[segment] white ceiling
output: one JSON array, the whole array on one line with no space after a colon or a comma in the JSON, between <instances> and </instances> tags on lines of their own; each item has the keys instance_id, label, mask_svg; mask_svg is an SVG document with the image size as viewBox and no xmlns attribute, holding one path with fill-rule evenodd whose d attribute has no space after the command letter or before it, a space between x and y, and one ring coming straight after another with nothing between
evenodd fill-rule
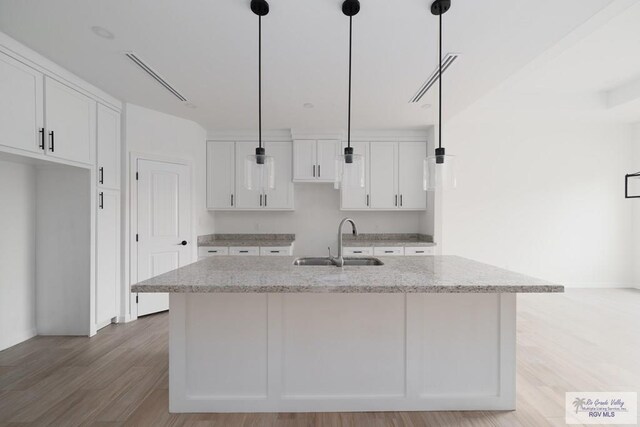
<instances>
[{"instance_id":1,"label":"white ceiling","mask_svg":"<svg viewBox=\"0 0 640 427\"><path fill-rule=\"evenodd\" d=\"M209 130L255 128L257 124L257 17L249 10L249 0L0 0L0 30L6 33L121 100L194 120ZM346 127L348 20L340 11L341 0L271 0L271 11L263 20L263 126L267 129L342 129ZM615 1L611 0L453 0L452 8L444 17L444 52L459 52L463 55L444 76L444 100L447 116L455 115ZM357 129L420 128L432 123L436 109L432 92L423 102L435 105L428 110L407 102L437 65L437 19L428 12L429 0L361 0L361 13L354 17L353 98L352 126ZM138 69L123 55L133 50L198 108L189 109ZM116 34L113 40L98 38L89 28L99 25ZM599 90L625 80L618 75L610 82L600 82ZM303 108L304 103L313 103L314 109Z\"/></svg>"}]
</instances>

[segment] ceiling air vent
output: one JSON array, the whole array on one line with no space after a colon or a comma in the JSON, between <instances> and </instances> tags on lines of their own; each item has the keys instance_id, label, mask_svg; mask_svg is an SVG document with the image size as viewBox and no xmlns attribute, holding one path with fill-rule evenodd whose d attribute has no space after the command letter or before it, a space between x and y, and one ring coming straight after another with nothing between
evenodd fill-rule
<instances>
[{"instance_id":1,"label":"ceiling air vent","mask_svg":"<svg viewBox=\"0 0 640 427\"><path fill-rule=\"evenodd\" d=\"M438 81L439 75L439 70L436 66L436 68L425 82L418 90L414 96L410 99L409 103L415 103L419 102L422 98L433 85ZM455 53L448 53L442 60L442 72L444 73L453 63L461 54Z\"/></svg>"},{"instance_id":2,"label":"ceiling air vent","mask_svg":"<svg viewBox=\"0 0 640 427\"><path fill-rule=\"evenodd\" d=\"M181 101L185 102L188 100L183 96L159 75L148 65L142 60L133 52L125 52L126 56L166 89L170 92Z\"/></svg>"}]
</instances>

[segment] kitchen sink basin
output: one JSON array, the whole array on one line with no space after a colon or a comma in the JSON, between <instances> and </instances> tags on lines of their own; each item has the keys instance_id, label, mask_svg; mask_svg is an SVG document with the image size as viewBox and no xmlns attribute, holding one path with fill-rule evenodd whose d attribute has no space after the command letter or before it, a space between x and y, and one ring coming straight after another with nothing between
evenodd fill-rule
<instances>
[{"instance_id":1,"label":"kitchen sink basin","mask_svg":"<svg viewBox=\"0 0 640 427\"><path fill-rule=\"evenodd\" d=\"M306 257L304 258L298 258L292 263L296 266L335 266L336 264L328 257ZM369 257L352 257L348 258L344 258L344 266L378 266L383 265L383 262L377 258Z\"/></svg>"}]
</instances>

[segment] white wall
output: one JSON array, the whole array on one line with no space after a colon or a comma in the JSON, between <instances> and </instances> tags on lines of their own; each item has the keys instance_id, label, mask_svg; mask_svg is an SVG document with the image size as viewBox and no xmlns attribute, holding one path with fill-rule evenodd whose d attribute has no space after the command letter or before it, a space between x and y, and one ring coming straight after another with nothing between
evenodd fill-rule
<instances>
[{"instance_id":1,"label":"white wall","mask_svg":"<svg viewBox=\"0 0 640 427\"><path fill-rule=\"evenodd\" d=\"M348 212L339 210L340 198L339 191L329 184L295 183L295 212L232 212L218 211L209 213L210 227L204 234L217 233L296 233L295 256L326 255L328 246L332 246L332 253L336 254L337 242L337 228L341 219L348 216L354 219L360 233L402 232L415 233L425 230L423 212ZM344 232L350 232L348 225Z\"/></svg>"},{"instance_id":2,"label":"white wall","mask_svg":"<svg viewBox=\"0 0 640 427\"><path fill-rule=\"evenodd\" d=\"M640 262L637 261L640 259L640 199L631 199L627 202L632 206L633 224L633 243L634 247L632 263L635 287L640 289ZM632 162L630 167L627 173L633 173L640 172L640 123L633 126L632 137L632 154L631 158Z\"/></svg>"},{"instance_id":3,"label":"white wall","mask_svg":"<svg viewBox=\"0 0 640 427\"><path fill-rule=\"evenodd\" d=\"M631 169L631 128L627 125L565 120L554 121L551 114L527 110L526 99L514 93L508 102L498 108L490 99L476 104L446 125L446 141L447 151L458 156L458 189L444 194L442 219L444 253L456 254L571 286L631 286L634 281L632 271L633 258L632 215L630 204L623 196L624 174ZM523 113L510 115L509 110Z\"/></svg>"},{"instance_id":4,"label":"white wall","mask_svg":"<svg viewBox=\"0 0 640 427\"><path fill-rule=\"evenodd\" d=\"M0 351L36 335L35 294L35 267L36 219L36 185L35 170L33 166L10 162L0 161L0 194L2 199L0 203L0 281Z\"/></svg>"}]
</instances>

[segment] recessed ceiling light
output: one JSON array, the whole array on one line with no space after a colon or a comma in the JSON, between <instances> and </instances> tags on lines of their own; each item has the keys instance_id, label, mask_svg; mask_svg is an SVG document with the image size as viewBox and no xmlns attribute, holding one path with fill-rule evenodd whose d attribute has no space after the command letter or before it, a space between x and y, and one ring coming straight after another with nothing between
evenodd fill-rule
<instances>
[{"instance_id":1,"label":"recessed ceiling light","mask_svg":"<svg viewBox=\"0 0 640 427\"><path fill-rule=\"evenodd\" d=\"M422 109L427 109L431 107L431 104L424 104L422 105L421 106Z\"/></svg>"},{"instance_id":2,"label":"recessed ceiling light","mask_svg":"<svg viewBox=\"0 0 640 427\"><path fill-rule=\"evenodd\" d=\"M310 103L305 103L304 102L303 107L309 109L314 108L314 104Z\"/></svg>"},{"instance_id":3,"label":"recessed ceiling light","mask_svg":"<svg viewBox=\"0 0 640 427\"><path fill-rule=\"evenodd\" d=\"M108 39L110 40L115 38L114 34L110 31L103 27L99 26L91 26L91 31L98 36L102 38Z\"/></svg>"}]
</instances>

